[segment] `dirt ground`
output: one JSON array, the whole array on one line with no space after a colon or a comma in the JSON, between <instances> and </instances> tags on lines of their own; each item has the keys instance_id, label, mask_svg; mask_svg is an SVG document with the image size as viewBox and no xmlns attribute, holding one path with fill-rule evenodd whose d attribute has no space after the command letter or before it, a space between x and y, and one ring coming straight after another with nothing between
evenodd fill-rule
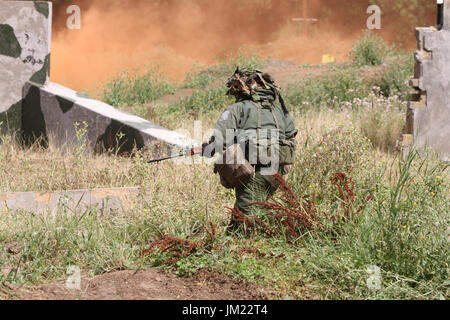
<instances>
[{"instance_id":1,"label":"dirt ground","mask_svg":"<svg viewBox=\"0 0 450 320\"><path fill-rule=\"evenodd\" d=\"M201 271L195 276L191 278L179 277L172 273L156 268L138 271L126 270L103 274L90 279L81 279L81 290L67 289L65 281L33 287L0 286L0 299L41 300L169 300L254 300L267 299L275 293L269 289L237 279L205 271Z\"/></svg>"}]
</instances>

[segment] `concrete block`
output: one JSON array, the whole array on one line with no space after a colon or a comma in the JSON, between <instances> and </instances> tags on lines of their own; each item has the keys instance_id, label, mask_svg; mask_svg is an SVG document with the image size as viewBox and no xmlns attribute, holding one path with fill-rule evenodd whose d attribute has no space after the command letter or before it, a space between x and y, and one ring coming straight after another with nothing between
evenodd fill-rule
<instances>
[{"instance_id":1,"label":"concrete block","mask_svg":"<svg viewBox=\"0 0 450 320\"><path fill-rule=\"evenodd\" d=\"M422 108L426 107L426 104L424 100L419 100L421 101L409 101L408 103L408 107L412 109L418 108Z\"/></svg>"},{"instance_id":2,"label":"concrete block","mask_svg":"<svg viewBox=\"0 0 450 320\"><path fill-rule=\"evenodd\" d=\"M411 144L413 140L413 136L409 134L403 134L402 137L402 144L407 145L411 145Z\"/></svg>"},{"instance_id":3,"label":"concrete block","mask_svg":"<svg viewBox=\"0 0 450 320\"><path fill-rule=\"evenodd\" d=\"M15 212L19 210L41 214L55 214L65 210L68 213L81 212L92 209L96 209L99 215L108 214L120 214L133 208L140 194L140 187L130 187L128 188L109 188L86 190L72 190L48 192L22 192L0 193L0 214L9 211Z\"/></svg>"},{"instance_id":4,"label":"concrete block","mask_svg":"<svg viewBox=\"0 0 450 320\"><path fill-rule=\"evenodd\" d=\"M0 1L0 119L2 132L20 129L25 143L34 143L37 138L44 137L39 140L42 146L46 146L50 143L61 148L80 142L80 136L73 124L79 123L78 129L83 129L87 124L87 133L81 137L86 144L86 151L97 151L112 150L119 153L130 152L135 146L139 149L147 146L156 155L170 155L173 149L187 148L198 143L136 116L122 112L102 102L88 98L74 91L49 81L52 6L50 2L34 1Z\"/></svg>"},{"instance_id":5,"label":"concrete block","mask_svg":"<svg viewBox=\"0 0 450 320\"><path fill-rule=\"evenodd\" d=\"M444 6L445 20L443 29L439 31L435 28L417 28L416 32L419 50L415 53L416 65L414 79L411 84L419 90L420 94L415 96L410 103L409 107L414 109L413 116L413 125L408 125L406 134L414 134L414 147L420 151L429 149L437 153L443 161L450 161L450 49L450 0L444 0Z\"/></svg>"},{"instance_id":6,"label":"concrete block","mask_svg":"<svg viewBox=\"0 0 450 320\"><path fill-rule=\"evenodd\" d=\"M444 22L443 29L448 30L450 31L450 0L444 0Z\"/></svg>"},{"instance_id":7,"label":"concrete block","mask_svg":"<svg viewBox=\"0 0 450 320\"><path fill-rule=\"evenodd\" d=\"M409 85L414 88L418 88L419 86L419 79L412 79L409 81Z\"/></svg>"},{"instance_id":8,"label":"concrete block","mask_svg":"<svg viewBox=\"0 0 450 320\"><path fill-rule=\"evenodd\" d=\"M0 1L0 122L3 122L2 131L20 129L22 89L25 83L30 80L43 85L49 78L51 34L52 10L52 2L33 1Z\"/></svg>"},{"instance_id":9,"label":"concrete block","mask_svg":"<svg viewBox=\"0 0 450 320\"><path fill-rule=\"evenodd\" d=\"M87 126L86 138L87 150L100 152L105 150L117 148L117 153L130 152L134 146L138 148L149 147L154 155L162 156L171 154L172 149L186 148L193 145L198 145L198 143L176 132L168 130L144 119L119 110L109 105L97 100L89 98L75 91L52 82L42 86L30 82L25 85L23 93L23 113L22 117L23 129L23 136L26 142L33 143L36 137L43 136L45 142L63 148L77 142L77 133L74 124L79 123L82 128L84 122Z\"/></svg>"}]
</instances>

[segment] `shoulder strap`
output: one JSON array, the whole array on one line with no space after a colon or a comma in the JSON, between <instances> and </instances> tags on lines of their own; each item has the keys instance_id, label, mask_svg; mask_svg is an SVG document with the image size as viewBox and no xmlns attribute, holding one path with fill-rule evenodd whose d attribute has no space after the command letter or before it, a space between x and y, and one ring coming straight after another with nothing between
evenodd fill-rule
<instances>
[{"instance_id":1,"label":"shoulder strap","mask_svg":"<svg viewBox=\"0 0 450 320\"><path fill-rule=\"evenodd\" d=\"M254 101L250 100L247 100L257 109L258 117L257 128L256 133L256 137L257 141L259 141L261 126L262 128L262 106L258 103Z\"/></svg>"},{"instance_id":2,"label":"shoulder strap","mask_svg":"<svg viewBox=\"0 0 450 320\"><path fill-rule=\"evenodd\" d=\"M259 130L261 129L262 123L262 106L260 105L256 102L249 100L257 109L258 111L258 120L257 129L258 139L259 137ZM270 109L275 122L275 124L277 129L280 130L279 122L275 114L273 105L272 103L269 107Z\"/></svg>"},{"instance_id":3,"label":"shoulder strap","mask_svg":"<svg viewBox=\"0 0 450 320\"><path fill-rule=\"evenodd\" d=\"M280 129L278 120L274 112L274 108L272 106L271 111L271 112L275 121L276 127L278 130Z\"/></svg>"}]
</instances>

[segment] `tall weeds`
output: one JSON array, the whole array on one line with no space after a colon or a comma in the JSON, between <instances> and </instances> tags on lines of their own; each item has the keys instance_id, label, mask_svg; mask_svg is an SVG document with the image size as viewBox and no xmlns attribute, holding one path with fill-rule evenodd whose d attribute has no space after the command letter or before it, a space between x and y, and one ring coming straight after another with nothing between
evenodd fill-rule
<instances>
[{"instance_id":1,"label":"tall weeds","mask_svg":"<svg viewBox=\"0 0 450 320\"><path fill-rule=\"evenodd\" d=\"M102 100L107 103L116 107L147 103L173 91L175 87L168 82L157 68L153 67L150 67L142 73L135 71L135 73L123 72L119 74L103 86L103 96Z\"/></svg>"}]
</instances>

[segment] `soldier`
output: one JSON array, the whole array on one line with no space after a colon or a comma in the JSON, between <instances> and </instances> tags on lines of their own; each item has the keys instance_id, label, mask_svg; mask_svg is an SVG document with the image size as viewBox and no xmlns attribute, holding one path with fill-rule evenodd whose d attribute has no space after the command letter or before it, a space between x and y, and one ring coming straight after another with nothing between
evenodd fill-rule
<instances>
[{"instance_id":1,"label":"soldier","mask_svg":"<svg viewBox=\"0 0 450 320\"><path fill-rule=\"evenodd\" d=\"M215 165L215 172L219 171L222 184L229 188L234 188L236 198L235 207L245 214L249 213L250 209L249 204L255 201L254 196L256 189L264 193L266 197L273 194L278 187L273 178L274 174L278 173L282 175L287 174L289 165L293 164L295 155L297 131L281 96L280 92L273 79L270 75L256 70L252 71L238 68L232 76L227 80L228 94L236 97L236 102L227 108L221 115L214 128L213 135L208 144L204 144L203 156L211 156L216 152L221 152L236 144L240 146L245 157L245 164L236 170L220 170L228 164L227 160ZM247 166L251 168L249 173L250 177L241 179L238 184L226 183L234 180L232 176L247 170ZM233 217L229 227L233 228L237 225ZM233 150L239 152L238 148Z\"/></svg>"}]
</instances>

